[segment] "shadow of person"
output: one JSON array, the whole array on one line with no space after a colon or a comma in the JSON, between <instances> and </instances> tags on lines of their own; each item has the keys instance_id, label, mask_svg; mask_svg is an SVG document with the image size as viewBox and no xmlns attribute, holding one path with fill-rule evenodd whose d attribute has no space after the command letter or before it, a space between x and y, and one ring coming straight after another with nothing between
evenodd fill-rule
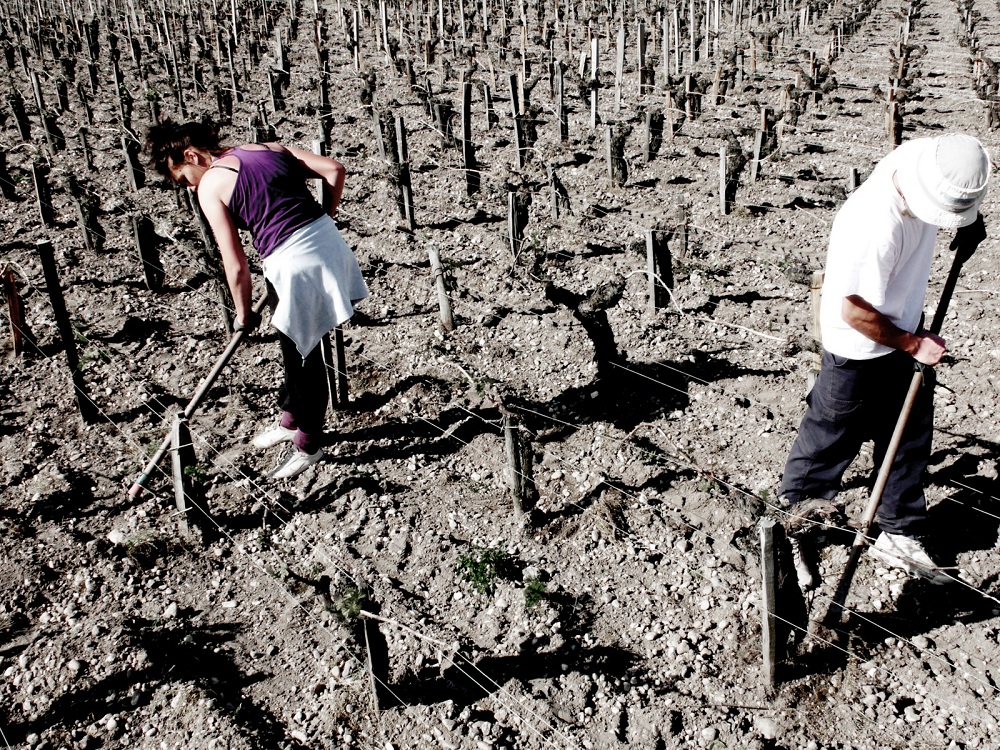
<instances>
[{"instance_id":1,"label":"shadow of person","mask_svg":"<svg viewBox=\"0 0 1000 750\"><path fill-rule=\"evenodd\" d=\"M917 636L931 632L943 626L959 623L969 625L995 618L1000 597L1000 576L994 574L977 586L970 586L957 582L945 585L934 585L919 579L911 579L905 583L892 611L870 613L859 611L852 616L853 632L863 641L869 644L880 644L889 636L909 640Z\"/></svg>"},{"instance_id":2,"label":"shadow of person","mask_svg":"<svg viewBox=\"0 0 1000 750\"><path fill-rule=\"evenodd\" d=\"M137 711L151 703L158 687L172 683L193 683L232 709L232 720L245 736L252 737L263 747L279 747L287 740L288 728L264 706L254 702L246 692L246 688L270 676L264 673L248 674L241 671L223 647L239 633L240 626L232 624L197 626L189 623L161 626L141 618L129 618L123 636L131 648L142 650L146 657L144 665L135 668L119 659L120 669L95 680L79 680L74 687L59 696L38 717L18 722L11 716L5 729L6 740L13 745L21 744L29 734L38 733L57 723L68 725L91 721L96 716ZM85 677L89 668L84 664L80 675Z\"/></svg>"}]
</instances>

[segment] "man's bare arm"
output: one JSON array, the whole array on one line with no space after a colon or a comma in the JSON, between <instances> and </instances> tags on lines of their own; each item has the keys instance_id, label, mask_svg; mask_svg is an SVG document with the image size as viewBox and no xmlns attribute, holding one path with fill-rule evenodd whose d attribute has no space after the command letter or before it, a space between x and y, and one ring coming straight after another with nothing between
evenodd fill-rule
<instances>
[{"instance_id":1,"label":"man's bare arm","mask_svg":"<svg viewBox=\"0 0 1000 750\"><path fill-rule=\"evenodd\" d=\"M841 314L844 321L852 328L873 341L908 353L921 363L932 366L938 363L946 350L945 341L940 337L925 330L921 329L914 333L907 332L897 326L859 295L851 295L843 298Z\"/></svg>"}]
</instances>

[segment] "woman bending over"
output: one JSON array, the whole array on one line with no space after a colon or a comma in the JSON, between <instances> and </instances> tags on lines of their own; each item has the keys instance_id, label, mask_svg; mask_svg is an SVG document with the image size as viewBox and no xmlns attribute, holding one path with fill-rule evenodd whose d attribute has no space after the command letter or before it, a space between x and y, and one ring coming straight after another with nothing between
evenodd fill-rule
<instances>
[{"instance_id":1,"label":"woman bending over","mask_svg":"<svg viewBox=\"0 0 1000 750\"><path fill-rule=\"evenodd\" d=\"M193 190L218 243L235 306L237 331L256 326L251 301L252 283L239 229L248 230L262 262L264 275L278 297L270 319L278 334L284 365L284 380L279 394L280 419L252 440L255 447L265 449L283 442L292 442L292 450L269 475L274 478L292 478L324 457L320 445L328 397L328 383L319 343L324 335L353 316L353 305L369 295L355 256L341 236L333 219L342 194L346 172L340 162L309 152L272 143L222 147L213 125L195 122L181 124L168 120L150 129L146 144L156 170L176 183ZM312 196L306 180L320 178L329 186L332 199L326 211Z\"/></svg>"}]
</instances>

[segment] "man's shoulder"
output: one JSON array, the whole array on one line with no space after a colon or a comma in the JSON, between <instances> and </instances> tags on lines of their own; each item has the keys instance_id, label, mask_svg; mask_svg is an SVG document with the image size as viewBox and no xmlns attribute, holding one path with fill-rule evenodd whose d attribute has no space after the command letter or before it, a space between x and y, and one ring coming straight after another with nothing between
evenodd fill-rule
<instances>
[{"instance_id":1,"label":"man's shoulder","mask_svg":"<svg viewBox=\"0 0 1000 750\"><path fill-rule=\"evenodd\" d=\"M851 195L836 215L831 233L831 246L847 243L854 246L891 245L897 243L901 236L901 216L891 194L877 190L859 191Z\"/></svg>"}]
</instances>

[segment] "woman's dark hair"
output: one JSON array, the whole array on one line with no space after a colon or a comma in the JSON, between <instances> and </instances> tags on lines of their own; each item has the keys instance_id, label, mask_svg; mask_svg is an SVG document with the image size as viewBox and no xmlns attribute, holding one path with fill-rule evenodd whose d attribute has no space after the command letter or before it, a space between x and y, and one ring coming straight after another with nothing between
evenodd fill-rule
<instances>
[{"instance_id":1,"label":"woman's dark hair","mask_svg":"<svg viewBox=\"0 0 1000 750\"><path fill-rule=\"evenodd\" d=\"M151 127L146 138L145 149L150 155L150 164L163 176L170 178L169 163L180 164L184 159L184 150L190 146L206 150L213 154L218 154L223 152L215 127L210 121L191 121L181 124L167 118L160 123Z\"/></svg>"}]
</instances>

